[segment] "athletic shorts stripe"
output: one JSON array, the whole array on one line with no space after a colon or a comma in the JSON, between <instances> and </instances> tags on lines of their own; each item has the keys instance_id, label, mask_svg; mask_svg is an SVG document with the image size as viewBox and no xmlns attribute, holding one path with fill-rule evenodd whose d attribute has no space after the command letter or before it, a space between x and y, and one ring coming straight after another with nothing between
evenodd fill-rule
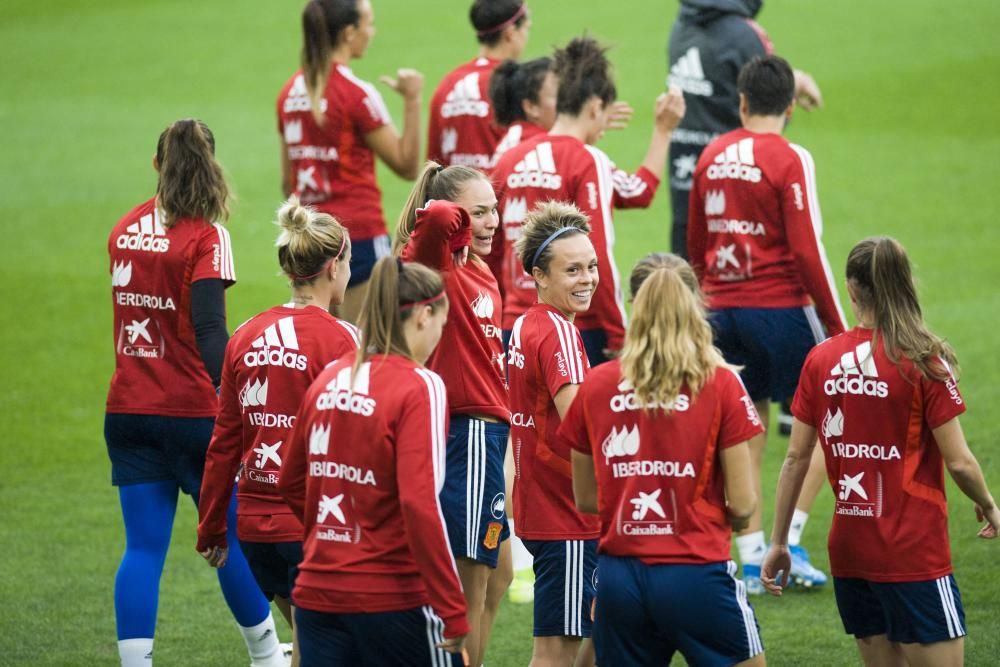
<instances>
[{"instance_id":1,"label":"athletic shorts stripe","mask_svg":"<svg viewBox=\"0 0 1000 667\"><path fill-rule=\"evenodd\" d=\"M822 343L827 338L823 327L819 319L814 306L810 305L803 307L803 312L814 338L816 344Z\"/></svg>"},{"instance_id":2,"label":"athletic shorts stripe","mask_svg":"<svg viewBox=\"0 0 1000 667\"><path fill-rule=\"evenodd\" d=\"M444 641L442 629L443 627L443 622L436 614L430 606L424 605L422 611L426 620L426 629L431 659L431 663L433 667L448 667L449 663L447 652L437 646Z\"/></svg>"},{"instance_id":3,"label":"athletic shorts stripe","mask_svg":"<svg viewBox=\"0 0 1000 667\"><path fill-rule=\"evenodd\" d=\"M582 614L584 555L583 542L578 540L569 540L565 542L566 556L564 599L564 632L566 636L582 636L583 632Z\"/></svg>"},{"instance_id":4,"label":"athletic shorts stripe","mask_svg":"<svg viewBox=\"0 0 1000 667\"><path fill-rule=\"evenodd\" d=\"M941 600L943 611L947 625L950 638L954 639L965 635L955 604L949 575L935 580Z\"/></svg>"},{"instance_id":5,"label":"athletic shorts stripe","mask_svg":"<svg viewBox=\"0 0 1000 667\"><path fill-rule=\"evenodd\" d=\"M736 586L736 601L741 611L743 617L749 651L748 659L755 656L763 651L763 646L759 634L752 609L751 609L747 600L745 583L741 579L736 577L737 565L734 560L727 561L727 572L734 582Z\"/></svg>"},{"instance_id":6,"label":"athletic shorts stripe","mask_svg":"<svg viewBox=\"0 0 1000 667\"><path fill-rule=\"evenodd\" d=\"M470 418L467 444L468 450L467 454L466 503L466 552L470 558L474 560L478 558L479 537L484 499L486 476L486 466L487 450L485 421Z\"/></svg>"}]
</instances>

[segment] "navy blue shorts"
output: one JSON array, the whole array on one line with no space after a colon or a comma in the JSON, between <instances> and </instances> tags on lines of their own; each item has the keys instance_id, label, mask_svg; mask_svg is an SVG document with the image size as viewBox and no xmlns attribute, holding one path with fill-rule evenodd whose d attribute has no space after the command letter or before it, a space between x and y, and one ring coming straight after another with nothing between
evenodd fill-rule
<instances>
[{"instance_id":1,"label":"navy blue shorts","mask_svg":"<svg viewBox=\"0 0 1000 667\"><path fill-rule=\"evenodd\" d=\"M608 340L606 332L602 329L592 329L582 330L581 328L580 333L588 360L592 368L608 361L609 359L604 352L608 344Z\"/></svg>"},{"instance_id":2,"label":"navy blue shorts","mask_svg":"<svg viewBox=\"0 0 1000 667\"><path fill-rule=\"evenodd\" d=\"M754 611L748 602L744 582L734 576L738 568L733 561L705 564L676 564L648 565L635 558L623 558L602 554L599 559L600 582L595 612L594 641L597 663L602 666L659 666L669 664L675 651L680 651L689 665L731 665L749 659L764 651Z\"/></svg>"},{"instance_id":3,"label":"navy blue shorts","mask_svg":"<svg viewBox=\"0 0 1000 667\"><path fill-rule=\"evenodd\" d=\"M301 667L357 666L370 667L393 666L422 667L463 667L463 660L461 654L451 654L435 646L443 640L443 622L428 605L410 610L374 613L338 614L311 611L300 607L295 607L296 639L301 658Z\"/></svg>"},{"instance_id":4,"label":"navy blue shorts","mask_svg":"<svg viewBox=\"0 0 1000 667\"><path fill-rule=\"evenodd\" d=\"M504 460L510 427L504 423L488 422L462 415L451 415L447 442L445 479L439 498L448 531L449 542L455 558L464 558L496 567L500 542L509 537L505 495Z\"/></svg>"},{"instance_id":5,"label":"navy blue shorts","mask_svg":"<svg viewBox=\"0 0 1000 667\"><path fill-rule=\"evenodd\" d=\"M537 637L561 636L590 638L592 630L591 610L597 585L597 540L523 540L523 544L533 557L533 569L535 574L534 595L534 622L533 635Z\"/></svg>"},{"instance_id":6,"label":"navy blue shorts","mask_svg":"<svg viewBox=\"0 0 1000 667\"><path fill-rule=\"evenodd\" d=\"M378 259L391 255L391 245L388 235L382 235L371 239L352 241L351 250L351 276L348 283L348 287L355 287L368 281Z\"/></svg>"},{"instance_id":7,"label":"navy blue shorts","mask_svg":"<svg viewBox=\"0 0 1000 667\"><path fill-rule=\"evenodd\" d=\"M175 480L182 492L197 498L200 490L206 454L214 426L214 418L195 418L109 413L105 417L104 429L108 453L112 466L112 484L118 486Z\"/></svg>"},{"instance_id":8,"label":"navy blue shorts","mask_svg":"<svg viewBox=\"0 0 1000 667\"><path fill-rule=\"evenodd\" d=\"M838 607L846 632L859 639L884 634L892 642L925 644L959 638L966 635L964 612L958 588L952 574L934 580L893 583L872 582L863 579L834 577L834 589Z\"/></svg>"},{"instance_id":9,"label":"navy blue shorts","mask_svg":"<svg viewBox=\"0 0 1000 667\"><path fill-rule=\"evenodd\" d=\"M256 582L268 600L273 600L275 596L290 600L298 572L298 566L303 557L302 542L279 542L273 543L240 541L240 546Z\"/></svg>"},{"instance_id":10,"label":"navy blue shorts","mask_svg":"<svg viewBox=\"0 0 1000 667\"><path fill-rule=\"evenodd\" d=\"M779 402L794 394L805 358L814 346L826 338L813 306L795 308L737 308L713 310L708 315L714 331L715 343L728 363L744 367L740 374L751 400L756 402L768 399Z\"/></svg>"}]
</instances>

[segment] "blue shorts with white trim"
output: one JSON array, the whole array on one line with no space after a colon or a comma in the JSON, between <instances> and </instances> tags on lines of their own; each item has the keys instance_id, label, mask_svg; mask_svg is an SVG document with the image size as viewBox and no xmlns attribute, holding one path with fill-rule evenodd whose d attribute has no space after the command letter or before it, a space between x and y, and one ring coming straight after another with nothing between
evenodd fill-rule
<instances>
[{"instance_id":1,"label":"blue shorts with white trim","mask_svg":"<svg viewBox=\"0 0 1000 667\"><path fill-rule=\"evenodd\" d=\"M952 574L937 579L913 582L883 583L854 578L834 577L834 588L837 604L846 632L859 639L884 634L892 642L925 644L959 638L966 635L964 612L957 584Z\"/></svg>"},{"instance_id":2,"label":"blue shorts with white trim","mask_svg":"<svg viewBox=\"0 0 1000 667\"><path fill-rule=\"evenodd\" d=\"M378 260L391 254L391 245L388 235L382 235L371 239L352 241L350 266L351 270L348 287L353 287L363 284L369 280L374 267Z\"/></svg>"},{"instance_id":3,"label":"blue shorts with white trim","mask_svg":"<svg viewBox=\"0 0 1000 667\"><path fill-rule=\"evenodd\" d=\"M449 542L455 558L464 558L496 567L500 543L510 536L506 512L505 481L503 468L510 426L504 423L489 422L462 415L451 415L447 442L445 479L439 498L448 533Z\"/></svg>"},{"instance_id":4,"label":"blue shorts with white trim","mask_svg":"<svg viewBox=\"0 0 1000 667\"><path fill-rule=\"evenodd\" d=\"M301 667L325 667L331 665L394 665L414 667L463 667L462 655L449 653L436 647L443 639L443 622L428 605L403 611L372 613L339 614L318 612L296 607L294 611L298 646L301 658Z\"/></svg>"},{"instance_id":5,"label":"blue shorts with white trim","mask_svg":"<svg viewBox=\"0 0 1000 667\"><path fill-rule=\"evenodd\" d=\"M646 565L636 558L618 557L602 554L599 559L600 580L595 611L594 640L597 662L601 666L659 666L669 664L675 651L680 651L689 665L730 665L747 660L764 652L754 612L747 599L744 582L735 577L737 567L734 561L704 564L676 564Z\"/></svg>"},{"instance_id":6,"label":"blue shorts with white trim","mask_svg":"<svg viewBox=\"0 0 1000 667\"><path fill-rule=\"evenodd\" d=\"M557 540L553 541L523 540L524 545L534 558L533 567L535 575L534 596L534 624L533 635L537 637L560 636L590 638L592 631L591 609L597 584L597 540Z\"/></svg>"},{"instance_id":7,"label":"blue shorts with white trim","mask_svg":"<svg viewBox=\"0 0 1000 667\"><path fill-rule=\"evenodd\" d=\"M751 399L756 402L769 399L779 403L794 394L805 358L813 347L827 337L812 305L798 308L733 308L713 310L709 314L716 344L727 362L744 367L740 375Z\"/></svg>"}]
</instances>

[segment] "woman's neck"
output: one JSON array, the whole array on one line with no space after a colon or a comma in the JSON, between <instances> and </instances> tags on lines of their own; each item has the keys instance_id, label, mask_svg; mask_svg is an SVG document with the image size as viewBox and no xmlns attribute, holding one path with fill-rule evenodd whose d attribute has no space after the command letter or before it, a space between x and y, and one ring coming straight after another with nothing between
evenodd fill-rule
<instances>
[{"instance_id":1,"label":"woman's neck","mask_svg":"<svg viewBox=\"0 0 1000 667\"><path fill-rule=\"evenodd\" d=\"M318 290L310 288L293 288L291 304L293 308L300 309L312 306L329 311L331 298L327 295L324 295Z\"/></svg>"},{"instance_id":2,"label":"woman's neck","mask_svg":"<svg viewBox=\"0 0 1000 667\"><path fill-rule=\"evenodd\" d=\"M587 122L577 117L566 114L559 114L556 119L555 123L549 132L550 135L574 137L582 142L587 143L590 136L590 129Z\"/></svg>"}]
</instances>

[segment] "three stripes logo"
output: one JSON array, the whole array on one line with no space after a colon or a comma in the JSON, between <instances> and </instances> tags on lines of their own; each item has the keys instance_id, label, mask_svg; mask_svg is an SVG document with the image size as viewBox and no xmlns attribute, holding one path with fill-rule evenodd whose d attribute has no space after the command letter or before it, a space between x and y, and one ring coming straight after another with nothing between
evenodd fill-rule
<instances>
[{"instance_id":1,"label":"three stripes logo","mask_svg":"<svg viewBox=\"0 0 1000 667\"><path fill-rule=\"evenodd\" d=\"M267 366L265 365L281 366L301 371L306 370L308 361L306 356L296 352L299 347L292 316L281 319L277 322L268 326L262 335L250 343L253 349L244 354L243 361L248 367Z\"/></svg>"},{"instance_id":2,"label":"three stripes logo","mask_svg":"<svg viewBox=\"0 0 1000 667\"><path fill-rule=\"evenodd\" d=\"M291 88L283 103L283 109L284 113L310 111L312 106L309 94L304 80L304 76L300 74L294 80ZM327 102L325 98L320 103L321 111L325 112L327 108Z\"/></svg>"},{"instance_id":3,"label":"three stripes logo","mask_svg":"<svg viewBox=\"0 0 1000 667\"><path fill-rule=\"evenodd\" d=\"M489 114L490 108L488 103L483 101L480 89L480 72L473 72L460 79L448 94L441 110L442 117L447 119L458 116L472 116L485 119Z\"/></svg>"},{"instance_id":4,"label":"three stripes logo","mask_svg":"<svg viewBox=\"0 0 1000 667\"><path fill-rule=\"evenodd\" d=\"M142 216L139 221L127 226L126 233L119 235L116 241L116 246L121 249L135 250L164 253L168 251L170 242L166 237L166 233L161 224L158 210L154 209L153 213Z\"/></svg>"},{"instance_id":5,"label":"three stripes logo","mask_svg":"<svg viewBox=\"0 0 1000 667\"><path fill-rule=\"evenodd\" d=\"M826 380L824 384L824 393L829 396L850 394L851 395L884 398L888 395L888 382L877 380L879 375L874 359L870 340L859 344L854 350L843 354L840 361L830 371L831 378Z\"/></svg>"},{"instance_id":6,"label":"three stripes logo","mask_svg":"<svg viewBox=\"0 0 1000 667\"><path fill-rule=\"evenodd\" d=\"M556 168L550 142L542 142L527 153L522 160L515 165L512 173L508 176L507 185L512 188L520 188L529 187L555 190L561 188L562 182L561 176L556 173Z\"/></svg>"},{"instance_id":7,"label":"three stripes logo","mask_svg":"<svg viewBox=\"0 0 1000 667\"><path fill-rule=\"evenodd\" d=\"M698 47L692 47L672 65L667 81L668 85L676 85L687 93L700 96L713 96L714 87L711 81L706 79L702 65Z\"/></svg>"},{"instance_id":8,"label":"three stripes logo","mask_svg":"<svg viewBox=\"0 0 1000 667\"><path fill-rule=\"evenodd\" d=\"M112 269L112 287L125 287L129 285L132 275L132 264L130 260L128 263L122 262L114 262Z\"/></svg>"},{"instance_id":9,"label":"three stripes logo","mask_svg":"<svg viewBox=\"0 0 1000 667\"><path fill-rule=\"evenodd\" d=\"M722 190L712 191L707 192L705 200L705 216L720 216L725 213L726 205L725 193Z\"/></svg>"},{"instance_id":10,"label":"three stripes logo","mask_svg":"<svg viewBox=\"0 0 1000 667\"><path fill-rule=\"evenodd\" d=\"M736 179L755 183L760 182L762 175L761 169L755 166L754 152L753 148L754 140L751 136L730 145L716 156L706 172L707 177L712 180L727 179Z\"/></svg>"},{"instance_id":11,"label":"three stripes logo","mask_svg":"<svg viewBox=\"0 0 1000 667\"><path fill-rule=\"evenodd\" d=\"M342 368L333 379L326 385L326 391L319 395L316 404L318 410L329 410L334 409L357 414L367 417L372 415L376 407L376 401L368 395L370 390L370 362L366 362L360 366L356 375L352 374L353 368L349 366Z\"/></svg>"}]
</instances>

